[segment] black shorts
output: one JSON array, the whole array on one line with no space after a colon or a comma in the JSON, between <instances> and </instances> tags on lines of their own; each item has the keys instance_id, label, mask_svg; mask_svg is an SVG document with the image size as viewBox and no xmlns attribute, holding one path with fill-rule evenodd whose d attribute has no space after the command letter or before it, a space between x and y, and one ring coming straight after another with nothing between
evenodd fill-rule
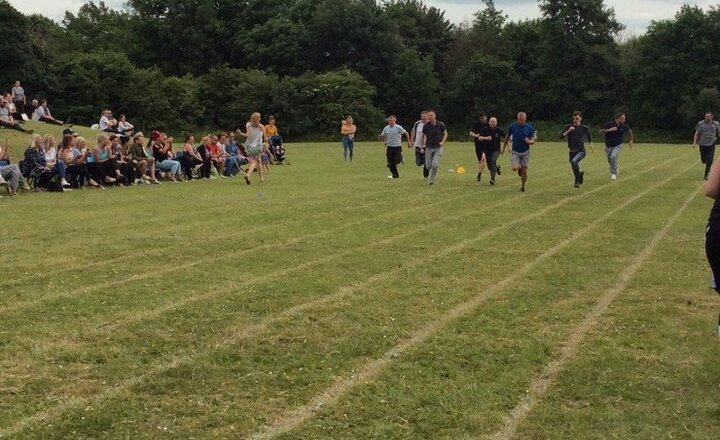
<instances>
[{"instance_id":1,"label":"black shorts","mask_svg":"<svg viewBox=\"0 0 720 440\"><path fill-rule=\"evenodd\" d=\"M475 148L476 155L478 162L482 161L483 154L485 155L486 161L490 161L494 153L499 153L499 151L491 146L486 146L476 145Z\"/></svg>"}]
</instances>

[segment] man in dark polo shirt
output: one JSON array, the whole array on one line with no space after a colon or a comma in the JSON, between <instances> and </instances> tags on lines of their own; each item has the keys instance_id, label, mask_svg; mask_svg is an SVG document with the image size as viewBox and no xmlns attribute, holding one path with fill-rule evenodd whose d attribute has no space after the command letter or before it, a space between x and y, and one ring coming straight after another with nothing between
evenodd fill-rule
<instances>
[{"instance_id":1,"label":"man in dark polo shirt","mask_svg":"<svg viewBox=\"0 0 720 440\"><path fill-rule=\"evenodd\" d=\"M429 171L428 178L429 185L434 185L443 152L443 146L448 137L448 133L445 124L436 119L436 114L432 109L427 112L428 122L424 125L422 130L425 148L426 167Z\"/></svg>"},{"instance_id":2,"label":"man in dark polo shirt","mask_svg":"<svg viewBox=\"0 0 720 440\"><path fill-rule=\"evenodd\" d=\"M469 134L474 140L475 150L478 163L478 168L477 181L481 182L481 175L487 162L487 157L483 153L483 141L479 139L480 133L484 128L488 126L488 118L486 112L481 112L479 119L472 127Z\"/></svg>"},{"instance_id":3,"label":"man in dark polo shirt","mask_svg":"<svg viewBox=\"0 0 720 440\"><path fill-rule=\"evenodd\" d=\"M712 112L707 112L703 120L699 122L696 126L693 143L693 147L699 146L701 162L705 165L704 180L708 180L708 176L714 160L716 143L720 132L720 126L717 121L714 121L714 116Z\"/></svg>"},{"instance_id":4,"label":"man in dark polo shirt","mask_svg":"<svg viewBox=\"0 0 720 440\"><path fill-rule=\"evenodd\" d=\"M634 135L631 129L626 123L626 115L623 113L618 113L613 121L610 121L604 124L600 132L605 134L605 149L609 166L612 181L616 181L618 174L618 157L622 148L623 140L625 134L629 132L630 136L629 146L632 150L634 143Z\"/></svg>"},{"instance_id":5,"label":"man in dark polo shirt","mask_svg":"<svg viewBox=\"0 0 720 440\"><path fill-rule=\"evenodd\" d=\"M589 127L582 124L582 117L581 112L577 111L572 114L572 123L565 126L561 132L561 139L567 139L569 151L569 159L575 179L574 188L579 188L584 181L584 172L580 168L580 162L586 157L585 141L590 142L591 149L594 150Z\"/></svg>"},{"instance_id":6,"label":"man in dark polo shirt","mask_svg":"<svg viewBox=\"0 0 720 440\"><path fill-rule=\"evenodd\" d=\"M481 142L481 154L484 158L486 162L491 175L490 184L495 186L496 175L499 174L499 165L497 165L497 160L500 154L501 142L505 137L505 133L498 126L498 122L496 117L491 117L487 126L481 128L478 133L476 140ZM477 181L480 181L481 174L479 172ZM482 163L480 171L482 173Z\"/></svg>"}]
</instances>

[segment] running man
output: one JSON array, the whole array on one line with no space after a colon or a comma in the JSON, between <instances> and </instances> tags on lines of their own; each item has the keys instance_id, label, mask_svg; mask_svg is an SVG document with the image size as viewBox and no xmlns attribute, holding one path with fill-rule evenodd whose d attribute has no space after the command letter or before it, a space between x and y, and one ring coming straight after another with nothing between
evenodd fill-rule
<instances>
[{"instance_id":1,"label":"running man","mask_svg":"<svg viewBox=\"0 0 720 440\"><path fill-rule=\"evenodd\" d=\"M634 135L631 129L626 123L626 115L621 112L616 115L615 119L604 124L600 132L605 134L605 149L612 181L616 181L619 169L618 164L618 157L622 148L623 139L626 132L630 134L629 148L632 149L634 145Z\"/></svg>"},{"instance_id":2,"label":"running man","mask_svg":"<svg viewBox=\"0 0 720 440\"><path fill-rule=\"evenodd\" d=\"M476 143L476 153L480 161L480 156L486 162L491 175L490 184L495 185L496 176L499 172L500 167L497 164L497 160L500 154L501 144L501 139L505 138L505 134L498 126L498 122L496 117L491 117L487 126L483 127L477 132ZM480 168L477 178L478 183L481 179L481 175L484 164L481 160ZM477 147L477 141L481 142L481 148L479 153Z\"/></svg>"},{"instance_id":3,"label":"running man","mask_svg":"<svg viewBox=\"0 0 720 440\"><path fill-rule=\"evenodd\" d=\"M427 111L422 111L420 115L421 119L415 122L410 136L415 148L415 152L416 166L423 166L423 176L426 181L429 173L428 169L425 165L425 147L422 132L424 126L427 122Z\"/></svg>"},{"instance_id":4,"label":"running man","mask_svg":"<svg viewBox=\"0 0 720 440\"><path fill-rule=\"evenodd\" d=\"M481 131L488 126L488 120L487 113L481 112L479 119L473 126L470 131L469 134L474 140L476 156L478 161L478 172L476 180L479 182L481 181L481 175L485 167L488 158L483 153L483 142L479 138Z\"/></svg>"},{"instance_id":5,"label":"running man","mask_svg":"<svg viewBox=\"0 0 720 440\"><path fill-rule=\"evenodd\" d=\"M521 185L520 192L526 192L525 186L528 178L528 169L530 158L530 146L535 144L534 136L535 132L534 128L527 122L527 116L525 112L519 112L517 115L517 121L511 125L506 136L502 152L504 154L512 138L511 162L513 171L518 173L521 179Z\"/></svg>"},{"instance_id":6,"label":"running man","mask_svg":"<svg viewBox=\"0 0 720 440\"><path fill-rule=\"evenodd\" d=\"M716 143L720 133L720 124L714 120L714 116L712 112L707 112L703 120L696 125L693 142L693 148L699 145L699 149L701 162L705 165L704 180L707 181L714 160Z\"/></svg>"},{"instance_id":7,"label":"running man","mask_svg":"<svg viewBox=\"0 0 720 440\"><path fill-rule=\"evenodd\" d=\"M582 124L582 117L581 112L577 111L572 114L572 123L565 126L561 132L561 139L566 138L568 143L569 153L569 160L575 179L574 187L578 188L584 183L584 172L580 168L580 162L586 157L585 141L590 142L590 148L594 152L594 146L592 141L589 127Z\"/></svg>"},{"instance_id":8,"label":"running man","mask_svg":"<svg viewBox=\"0 0 720 440\"><path fill-rule=\"evenodd\" d=\"M448 132L444 123L436 119L436 113L432 110L428 110L427 115L428 122L423 127L422 133L423 135L423 143L425 146L425 166L429 171L427 180L430 185L434 185L443 152L444 144L448 137Z\"/></svg>"},{"instance_id":9,"label":"running man","mask_svg":"<svg viewBox=\"0 0 720 440\"><path fill-rule=\"evenodd\" d=\"M395 179L399 178L399 173L396 165L402 162L402 136L405 135L408 143L408 148L412 147L409 133L401 126L396 123L397 119L395 115L390 115L387 120L388 124L383 130L379 136L379 140L384 140L386 147L387 166L390 170L391 174L388 178Z\"/></svg>"}]
</instances>

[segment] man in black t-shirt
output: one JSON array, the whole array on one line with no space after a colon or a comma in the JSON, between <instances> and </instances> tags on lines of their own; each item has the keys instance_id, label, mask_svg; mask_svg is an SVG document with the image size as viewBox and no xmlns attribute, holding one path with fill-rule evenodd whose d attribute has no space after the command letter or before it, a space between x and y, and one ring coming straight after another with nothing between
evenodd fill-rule
<instances>
[{"instance_id":1,"label":"man in black t-shirt","mask_svg":"<svg viewBox=\"0 0 720 440\"><path fill-rule=\"evenodd\" d=\"M428 179L429 185L433 185L440 165L440 160L443 154L443 146L448 137L448 133L445 124L436 119L436 113L431 110L427 112L428 122L423 127L423 145L425 145L425 152L426 162L425 167L429 170Z\"/></svg>"},{"instance_id":2,"label":"man in black t-shirt","mask_svg":"<svg viewBox=\"0 0 720 440\"><path fill-rule=\"evenodd\" d=\"M580 162L586 157L585 142L590 142L590 148L594 151L590 131L588 126L582 124L582 114L577 110L572 117L572 123L565 126L561 132L561 139L566 138L568 142L569 154L569 159L575 179L574 187L578 189L584 181L584 172L580 168Z\"/></svg>"},{"instance_id":3,"label":"man in black t-shirt","mask_svg":"<svg viewBox=\"0 0 720 440\"><path fill-rule=\"evenodd\" d=\"M499 174L499 167L497 164L497 160L500 154L501 140L505 138L505 134L498 126L498 122L496 117L491 117L488 125L480 129L476 138L476 142L480 142L481 155L486 161L491 174L490 184L495 185L496 174ZM480 181L484 163L481 163L480 171L477 180Z\"/></svg>"}]
</instances>

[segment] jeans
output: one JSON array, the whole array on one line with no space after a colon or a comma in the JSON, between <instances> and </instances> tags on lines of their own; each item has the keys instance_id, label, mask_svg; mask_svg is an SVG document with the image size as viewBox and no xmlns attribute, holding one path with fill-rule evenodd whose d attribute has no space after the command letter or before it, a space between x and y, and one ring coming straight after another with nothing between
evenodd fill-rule
<instances>
[{"instance_id":1,"label":"jeans","mask_svg":"<svg viewBox=\"0 0 720 440\"><path fill-rule=\"evenodd\" d=\"M167 159L155 164L158 170L167 171L174 175L179 174L181 170L181 163L175 160Z\"/></svg>"},{"instance_id":2,"label":"jeans","mask_svg":"<svg viewBox=\"0 0 720 440\"><path fill-rule=\"evenodd\" d=\"M618 157L622 148L622 145L618 145L613 147L606 147L605 151L607 156L608 163L610 167L610 173L617 175L618 173Z\"/></svg>"},{"instance_id":3,"label":"jeans","mask_svg":"<svg viewBox=\"0 0 720 440\"><path fill-rule=\"evenodd\" d=\"M580 167L580 162L587 156L585 151L572 152L572 150L569 154L569 159L575 179L575 183L579 182L581 172Z\"/></svg>"},{"instance_id":4,"label":"jeans","mask_svg":"<svg viewBox=\"0 0 720 440\"><path fill-rule=\"evenodd\" d=\"M440 166L440 160L443 154L442 148L425 148L425 168L429 169L428 178L428 182L432 184L435 180L439 166Z\"/></svg>"},{"instance_id":5,"label":"jeans","mask_svg":"<svg viewBox=\"0 0 720 440\"><path fill-rule=\"evenodd\" d=\"M232 155L226 158L226 166L225 170L227 175L231 176L235 174L240 170L242 165L244 161L240 156L236 155Z\"/></svg>"},{"instance_id":6,"label":"jeans","mask_svg":"<svg viewBox=\"0 0 720 440\"><path fill-rule=\"evenodd\" d=\"M66 175L66 167L64 162L62 161L58 161L55 166L53 166L51 171L55 174L57 174L61 179L65 179Z\"/></svg>"},{"instance_id":7,"label":"jeans","mask_svg":"<svg viewBox=\"0 0 720 440\"><path fill-rule=\"evenodd\" d=\"M500 150L495 150L491 152L486 152L486 159L488 168L491 174L491 180L495 180L497 172L498 167L497 166L497 161L500 155Z\"/></svg>"},{"instance_id":8,"label":"jeans","mask_svg":"<svg viewBox=\"0 0 720 440\"><path fill-rule=\"evenodd\" d=\"M704 146L700 145L699 148L701 162L705 165L705 178L707 178L713 163L715 154L715 149L716 145L714 144L708 146Z\"/></svg>"},{"instance_id":9,"label":"jeans","mask_svg":"<svg viewBox=\"0 0 720 440\"><path fill-rule=\"evenodd\" d=\"M13 193L17 191L21 177L20 171L17 165L6 165L4 166L0 166L0 175L5 179L8 184L10 189Z\"/></svg>"},{"instance_id":10,"label":"jeans","mask_svg":"<svg viewBox=\"0 0 720 440\"><path fill-rule=\"evenodd\" d=\"M349 135L344 135L342 140L343 144L344 158L345 161L352 161L353 157L353 153L354 141L355 140L351 139Z\"/></svg>"}]
</instances>

